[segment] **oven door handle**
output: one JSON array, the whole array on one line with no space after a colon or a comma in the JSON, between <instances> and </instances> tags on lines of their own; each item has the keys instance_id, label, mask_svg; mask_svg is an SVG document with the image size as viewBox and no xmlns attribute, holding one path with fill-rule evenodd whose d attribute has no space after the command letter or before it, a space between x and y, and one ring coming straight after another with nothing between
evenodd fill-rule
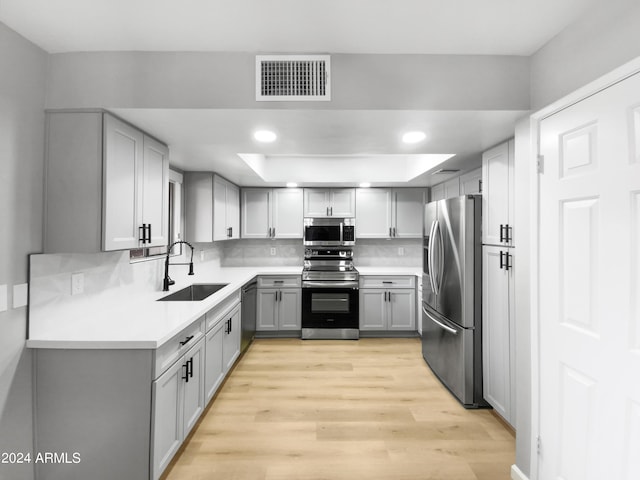
<instances>
[{"instance_id":1,"label":"oven door handle","mask_svg":"<svg viewBox=\"0 0 640 480\"><path fill-rule=\"evenodd\" d=\"M319 281L302 281L302 288L350 288L356 289L360 286L357 281L333 281L329 282Z\"/></svg>"}]
</instances>

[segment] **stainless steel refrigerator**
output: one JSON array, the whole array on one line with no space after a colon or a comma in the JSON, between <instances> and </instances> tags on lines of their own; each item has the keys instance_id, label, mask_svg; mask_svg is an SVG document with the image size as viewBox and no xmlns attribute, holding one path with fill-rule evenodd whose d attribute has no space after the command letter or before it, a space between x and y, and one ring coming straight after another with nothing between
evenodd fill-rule
<instances>
[{"instance_id":1,"label":"stainless steel refrigerator","mask_svg":"<svg viewBox=\"0 0 640 480\"><path fill-rule=\"evenodd\" d=\"M482 395L481 286L481 220L482 200L480 195L465 195L459 197L432 202L425 206L424 221L423 254L422 347L423 356L430 368L442 382L458 399L467 408L486 406Z\"/></svg>"}]
</instances>

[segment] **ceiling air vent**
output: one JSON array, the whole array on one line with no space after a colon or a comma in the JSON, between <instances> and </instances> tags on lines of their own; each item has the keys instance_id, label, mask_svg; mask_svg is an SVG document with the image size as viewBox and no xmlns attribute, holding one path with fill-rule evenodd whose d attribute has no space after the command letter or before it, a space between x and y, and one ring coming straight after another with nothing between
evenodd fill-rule
<instances>
[{"instance_id":1,"label":"ceiling air vent","mask_svg":"<svg viewBox=\"0 0 640 480\"><path fill-rule=\"evenodd\" d=\"M455 169L439 169L439 170L432 172L431 175L442 174L451 174L459 172L461 170Z\"/></svg>"},{"instance_id":2,"label":"ceiling air vent","mask_svg":"<svg viewBox=\"0 0 640 480\"><path fill-rule=\"evenodd\" d=\"M256 60L256 101L331 101L330 78L330 55L257 55Z\"/></svg>"}]
</instances>

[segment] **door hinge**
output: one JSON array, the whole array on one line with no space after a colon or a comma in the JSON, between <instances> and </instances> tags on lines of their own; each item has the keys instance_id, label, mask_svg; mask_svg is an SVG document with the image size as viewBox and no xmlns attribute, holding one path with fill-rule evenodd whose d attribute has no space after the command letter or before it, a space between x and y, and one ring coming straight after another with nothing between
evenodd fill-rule
<instances>
[{"instance_id":1,"label":"door hinge","mask_svg":"<svg viewBox=\"0 0 640 480\"><path fill-rule=\"evenodd\" d=\"M537 436L536 439L536 444L537 454L540 455L542 450L541 436Z\"/></svg>"},{"instance_id":2,"label":"door hinge","mask_svg":"<svg viewBox=\"0 0 640 480\"><path fill-rule=\"evenodd\" d=\"M479 182L479 190L478 188L479 193L482 193L482 180L477 181Z\"/></svg>"},{"instance_id":3,"label":"door hinge","mask_svg":"<svg viewBox=\"0 0 640 480\"><path fill-rule=\"evenodd\" d=\"M538 155L537 162L537 170L539 174L543 174L544 172L544 156L542 155Z\"/></svg>"}]
</instances>

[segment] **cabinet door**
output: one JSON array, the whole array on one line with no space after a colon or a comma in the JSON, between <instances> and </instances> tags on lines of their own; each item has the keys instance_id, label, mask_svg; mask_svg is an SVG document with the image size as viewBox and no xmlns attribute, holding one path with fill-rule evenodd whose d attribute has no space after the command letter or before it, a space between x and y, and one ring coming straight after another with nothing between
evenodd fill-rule
<instances>
[{"instance_id":1,"label":"cabinet door","mask_svg":"<svg viewBox=\"0 0 640 480\"><path fill-rule=\"evenodd\" d=\"M153 411L152 434L152 451L153 479L157 479L167 466L181 445L183 428L182 404L183 400L182 390L183 376L186 371L182 361L178 361L157 379L153 383Z\"/></svg>"},{"instance_id":2,"label":"cabinet door","mask_svg":"<svg viewBox=\"0 0 640 480\"><path fill-rule=\"evenodd\" d=\"M501 240L501 225L508 225L513 226L510 215L510 201L511 165L509 142L506 142L488 151L483 154L483 168L482 172L483 188L483 210L482 214L483 228L483 243L495 245L509 245L510 243Z\"/></svg>"},{"instance_id":3,"label":"cabinet door","mask_svg":"<svg viewBox=\"0 0 640 480\"><path fill-rule=\"evenodd\" d=\"M422 238L423 230L424 208L424 191L420 188L405 188L401 189L395 189L393 193L394 200L393 217L394 237L403 238Z\"/></svg>"},{"instance_id":4,"label":"cabinet door","mask_svg":"<svg viewBox=\"0 0 640 480\"><path fill-rule=\"evenodd\" d=\"M256 331L273 331L278 330L278 306L277 301L278 289L267 289L259 288L257 295L257 308Z\"/></svg>"},{"instance_id":5,"label":"cabinet door","mask_svg":"<svg viewBox=\"0 0 640 480\"><path fill-rule=\"evenodd\" d=\"M357 211L356 230L356 238L388 238L391 236L392 218L392 190L383 188L361 188L356 190L356 207Z\"/></svg>"},{"instance_id":6,"label":"cabinet door","mask_svg":"<svg viewBox=\"0 0 640 480\"><path fill-rule=\"evenodd\" d=\"M512 271L500 267L500 254L512 254L511 249L497 246L484 246L483 251L483 276L482 329L483 363L483 385L484 397L505 420L511 422L510 347L510 307L509 302Z\"/></svg>"},{"instance_id":7,"label":"cabinet door","mask_svg":"<svg viewBox=\"0 0 640 480\"><path fill-rule=\"evenodd\" d=\"M138 217L138 212L142 211L142 194L140 182L142 177L143 159L143 134L131 126L109 115L104 115L104 122L103 195L103 249L106 251L137 248L141 245L139 241L139 227L142 223Z\"/></svg>"},{"instance_id":8,"label":"cabinet door","mask_svg":"<svg viewBox=\"0 0 640 480\"><path fill-rule=\"evenodd\" d=\"M278 326L279 330L301 330L301 289L281 289L278 294L279 298L278 303Z\"/></svg>"},{"instance_id":9,"label":"cabinet door","mask_svg":"<svg viewBox=\"0 0 640 480\"><path fill-rule=\"evenodd\" d=\"M184 362L187 363L187 378L183 384L183 439L187 436L197 421L204 410L205 404L204 376L205 370L205 348L204 340L202 339L184 355Z\"/></svg>"},{"instance_id":10,"label":"cabinet door","mask_svg":"<svg viewBox=\"0 0 640 480\"><path fill-rule=\"evenodd\" d=\"M444 182L444 194L445 198L452 198L456 197L460 195L460 187L459 178L457 177Z\"/></svg>"},{"instance_id":11,"label":"cabinet door","mask_svg":"<svg viewBox=\"0 0 640 480\"><path fill-rule=\"evenodd\" d=\"M329 216L330 190L326 189L318 189L312 188L310 189L304 188L304 217L325 217Z\"/></svg>"},{"instance_id":12,"label":"cabinet door","mask_svg":"<svg viewBox=\"0 0 640 480\"><path fill-rule=\"evenodd\" d=\"M445 195L444 184L441 183L430 188L430 200L431 202L440 200L445 198Z\"/></svg>"},{"instance_id":13,"label":"cabinet door","mask_svg":"<svg viewBox=\"0 0 640 480\"><path fill-rule=\"evenodd\" d=\"M151 244L147 243L145 247L168 245L168 231L169 223L168 216L169 166L169 151L166 146L145 135L144 142L142 189L143 200L142 207L142 218L140 223L150 225L151 231Z\"/></svg>"},{"instance_id":14,"label":"cabinet door","mask_svg":"<svg viewBox=\"0 0 640 480\"><path fill-rule=\"evenodd\" d=\"M355 189L350 188L348 189L336 189L331 191L330 210L331 217L355 217Z\"/></svg>"},{"instance_id":15,"label":"cabinet door","mask_svg":"<svg viewBox=\"0 0 640 480\"><path fill-rule=\"evenodd\" d=\"M241 332L240 317L240 307L236 306L229 314L225 322L228 322L228 327L225 326L224 331L225 334L223 340L223 363L226 373L231 368L238 357L240 352L240 336Z\"/></svg>"},{"instance_id":16,"label":"cabinet door","mask_svg":"<svg viewBox=\"0 0 640 480\"><path fill-rule=\"evenodd\" d=\"M460 176L460 195L476 194L480 194L482 190L481 186L482 180L482 168L477 169Z\"/></svg>"},{"instance_id":17,"label":"cabinet door","mask_svg":"<svg viewBox=\"0 0 640 480\"><path fill-rule=\"evenodd\" d=\"M240 193L239 188L235 185L227 182L226 189L226 209L225 211L226 225L229 230L229 239L236 239L240 238Z\"/></svg>"},{"instance_id":18,"label":"cabinet door","mask_svg":"<svg viewBox=\"0 0 640 480\"><path fill-rule=\"evenodd\" d=\"M217 176L214 176L213 185L213 241L228 239L228 235L226 219L227 210L226 203L226 189L227 181Z\"/></svg>"},{"instance_id":19,"label":"cabinet door","mask_svg":"<svg viewBox=\"0 0 640 480\"><path fill-rule=\"evenodd\" d=\"M213 241L213 175L209 173L193 172L185 172L184 176L185 188L185 240L192 242L206 242L208 243Z\"/></svg>"},{"instance_id":20,"label":"cabinet door","mask_svg":"<svg viewBox=\"0 0 640 480\"><path fill-rule=\"evenodd\" d=\"M412 331L416 329L415 313L416 303L414 289L398 289L388 291L388 301L389 315L387 329L394 330Z\"/></svg>"},{"instance_id":21,"label":"cabinet door","mask_svg":"<svg viewBox=\"0 0 640 480\"><path fill-rule=\"evenodd\" d=\"M303 189L285 188L283 189L274 189L272 193L272 225L276 238L303 238Z\"/></svg>"},{"instance_id":22,"label":"cabinet door","mask_svg":"<svg viewBox=\"0 0 640 480\"><path fill-rule=\"evenodd\" d=\"M361 330L386 330L387 304L387 290L379 289L359 289L359 295L360 303L359 307L360 327Z\"/></svg>"},{"instance_id":23,"label":"cabinet door","mask_svg":"<svg viewBox=\"0 0 640 480\"><path fill-rule=\"evenodd\" d=\"M209 402L218 389L224 378L225 372L223 362L223 341L225 321L218 324L207 333L205 341L205 404Z\"/></svg>"},{"instance_id":24,"label":"cabinet door","mask_svg":"<svg viewBox=\"0 0 640 480\"><path fill-rule=\"evenodd\" d=\"M242 238L269 238L271 223L270 221L271 209L270 201L271 197L271 189L242 189L242 227L241 234Z\"/></svg>"}]
</instances>

